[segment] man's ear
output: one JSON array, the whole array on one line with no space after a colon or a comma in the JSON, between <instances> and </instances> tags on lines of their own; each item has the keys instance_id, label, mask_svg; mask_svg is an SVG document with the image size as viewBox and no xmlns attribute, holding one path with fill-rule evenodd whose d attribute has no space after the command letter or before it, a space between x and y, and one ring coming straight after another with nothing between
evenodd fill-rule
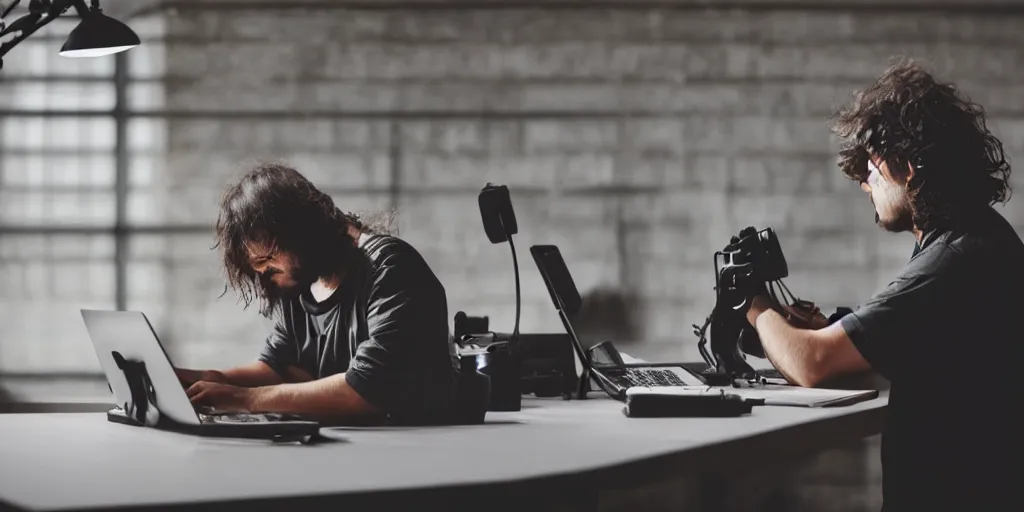
<instances>
[{"instance_id":1,"label":"man's ear","mask_svg":"<svg viewBox=\"0 0 1024 512\"><path fill-rule=\"evenodd\" d=\"M907 169L906 178L904 184L909 183L910 180L914 177L915 173L915 169L913 165L909 161L905 164L907 165Z\"/></svg>"}]
</instances>

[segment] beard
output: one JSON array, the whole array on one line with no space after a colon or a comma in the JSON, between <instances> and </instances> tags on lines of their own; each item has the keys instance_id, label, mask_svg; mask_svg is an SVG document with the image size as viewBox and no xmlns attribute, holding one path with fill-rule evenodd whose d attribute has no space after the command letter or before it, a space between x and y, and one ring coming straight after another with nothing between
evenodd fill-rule
<instances>
[{"instance_id":1,"label":"beard","mask_svg":"<svg viewBox=\"0 0 1024 512\"><path fill-rule=\"evenodd\" d=\"M896 233L914 230L913 216L908 198L905 193L901 193L899 196L888 202L885 209L891 214L884 218L879 214L877 204L875 207L875 221L878 226L887 231Z\"/></svg>"},{"instance_id":2,"label":"beard","mask_svg":"<svg viewBox=\"0 0 1024 512\"><path fill-rule=\"evenodd\" d=\"M288 286L279 286L272 281L273 276L283 272L279 271L267 272L259 276L259 294L262 299L262 311L264 315L268 316L282 304L299 296L304 289L308 289L317 279L312 273L305 270L300 266L287 273L293 284Z\"/></svg>"}]
</instances>

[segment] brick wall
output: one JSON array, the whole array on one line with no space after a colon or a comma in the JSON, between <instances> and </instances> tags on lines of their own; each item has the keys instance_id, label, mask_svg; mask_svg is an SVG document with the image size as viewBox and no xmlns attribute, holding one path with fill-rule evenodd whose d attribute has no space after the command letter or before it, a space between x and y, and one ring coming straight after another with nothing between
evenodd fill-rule
<instances>
[{"instance_id":1,"label":"brick wall","mask_svg":"<svg viewBox=\"0 0 1024 512\"><path fill-rule=\"evenodd\" d=\"M876 13L855 10L771 9L755 1L755 9L293 9L210 9L197 7L185 2L167 22L167 107L184 115L168 122L168 156L154 201L163 205L163 220L207 224L215 215L215 201L228 176L256 158L276 158L294 164L349 209L399 208L398 231L422 251L447 286L450 310L489 315L495 328L510 330L514 315L508 247L488 244L476 210L476 193L488 180L510 185L519 218L524 298L522 328L530 332L560 328L526 249L531 243L559 243L582 292L615 306L617 316L634 328L621 338L628 349L648 358L697 358L687 326L703 319L713 302L710 254L746 224L776 228L791 265L790 289L829 310L865 300L903 265L913 244L908 237L882 233L873 223L871 205L858 188L838 175L826 120L833 107L883 69L890 54L918 57L987 106L1013 157L1024 149L1024 126L1013 117L1022 110L1016 65L1020 57L1018 17L985 14L951 16L939 11ZM221 313L249 325L252 315L231 315L226 307ZM243 341L250 343L262 332L256 328Z\"/></svg>"},{"instance_id":2,"label":"brick wall","mask_svg":"<svg viewBox=\"0 0 1024 512\"><path fill-rule=\"evenodd\" d=\"M895 53L918 58L983 104L1014 161L1024 150L1020 16L1011 12L820 8L826 1L773 9L769 3L750 0L726 9L681 8L271 9L212 9L183 2L167 20L165 106L178 114L167 121L167 157L154 172L152 192L145 199L157 221L210 223L222 185L250 161L266 157L290 162L331 193L345 210L399 209L398 233L419 248L447 287L450 311L490 316L495 330L511 330L514 310L508 247L488 244L476 208L476 193L488 181L510 185L518 218L523 292L522 331L556 331L561 328L528 253L528 245L558 243L590 308L589 342L612 332L626 351L651 359L698 359L689 325L703 320L713 304L711 254L745 225L774 226L791 265L790 289L828 310L861 302L896 274L911 253L911 238L883 233L874 224L869 199L837 172L826 116L856 88L869 82ZM153 273L163 283L133 294L135 304L159 312L158 326L182 362L209 367L253 358L267 329L254 311L242 312L230 297L214 300L221 290L216 258L206 250L210 237L183 235L165 241ZM880 503L876 440L823 454L804 470L789 473L791 506L820 510L870 510ZM1004 212L1016 226L1024 227L1024 215L1013 200Z\"/></svg>"}]
</instances>

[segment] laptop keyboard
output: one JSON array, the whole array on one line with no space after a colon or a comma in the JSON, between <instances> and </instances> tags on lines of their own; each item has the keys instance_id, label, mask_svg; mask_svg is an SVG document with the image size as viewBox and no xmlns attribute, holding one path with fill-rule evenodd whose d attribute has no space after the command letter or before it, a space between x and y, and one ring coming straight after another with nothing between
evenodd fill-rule
<instances>
[{"instance_id":1,"label":"laptop keyboard","mask_svg":"<svg viewBox=\"0 0 1024 512\"><path fill-rule=\"evenodd\" d=\"M686 384L673 371L666 369L642 368L628 368L623 378L632 386L646 387L663 386L682 386Z\"/></svg>"},{"instance_id":2,"label":"laptop keyboard","mask_svg":"<svg viewBox=\"0 0 1024 512\"><path fill-rule=\"evenodd\" d=\"M240 413L220 412L207 408L199 408L198 411L201 423L262 423L280 421L298 420L299 418L293 415L273 413Z\"/></svg>"},{"instance_id":3,"label":"laptop keyboard","mask_svg":"<svg viewBox=\"0 0 1024 512\"><path fill-rule=\"evenodd\" d=\"M269 421L261 415L243 414L223 414L200 414L201 423L252 423L264 422Z\"/></svg>"},{"instance_id":4,"label":"laptop keyboard","mask_svg":"<svg viewBox=\"0 0 1024 512\"><path fill-rule=\"evenodd\" d=\"M760 369L755 372L762 377L766 378L781 379L786 379L778 370L774 369Z\"/></svg>"}]
</instances>

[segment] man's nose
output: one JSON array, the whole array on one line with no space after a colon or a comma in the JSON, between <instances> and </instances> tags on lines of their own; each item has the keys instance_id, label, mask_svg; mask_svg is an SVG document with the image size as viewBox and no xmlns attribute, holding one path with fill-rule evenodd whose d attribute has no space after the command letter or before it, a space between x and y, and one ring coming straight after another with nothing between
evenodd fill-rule
<instances>
[{"instance_id":1,"label":"man's nose","mask_svg":"<svg viewBox=\"0 0 1024 512\"><path fill-rule=\"evenodd\" d=\"M868 193L871 193L871 189L870 185L867 184L867 182L861 182L860 187L862 190Z\"/></svg>"}]
</instances>

